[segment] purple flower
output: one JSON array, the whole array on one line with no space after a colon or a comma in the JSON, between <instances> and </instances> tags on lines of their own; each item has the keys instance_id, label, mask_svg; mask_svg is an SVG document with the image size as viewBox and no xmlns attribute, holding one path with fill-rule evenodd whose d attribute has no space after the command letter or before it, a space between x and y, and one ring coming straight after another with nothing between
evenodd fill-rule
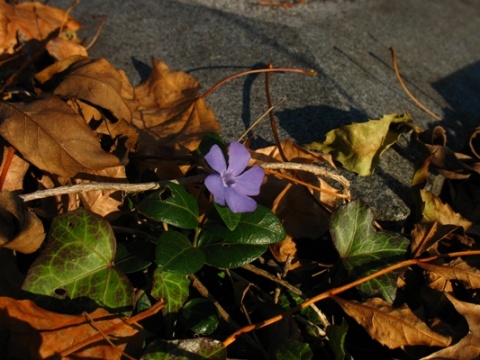
<instances>
[{"instance_id":1,"label":"purple flower","mask_svg":"<svg viewBox=\"0 0 480 360\"><path fill-rule=\"evenodd\" d=\"M205 180L205 184L207 188L213 195L215 202L222 206L227 205L233 213L250 212L256 210L257 202L248 196L259 195L261 185L264 177L264 171L260 166L255 166L245 171L251 157L245 146L237 142L231 142L228 150L229 156L229 162L228 167L223 153L218 145L213 145L209 152L205 155L205 159L208 164L217 173L209 174Z\"/></svg>"}]
</instances>

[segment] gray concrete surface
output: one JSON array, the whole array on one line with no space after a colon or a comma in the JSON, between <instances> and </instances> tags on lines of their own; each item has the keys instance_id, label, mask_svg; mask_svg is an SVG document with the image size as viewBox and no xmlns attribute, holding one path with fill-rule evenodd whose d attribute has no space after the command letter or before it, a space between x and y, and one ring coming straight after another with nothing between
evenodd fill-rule
<instances>
[{"instance_id":1,"label":"gray concrete surface","mask_svg":"<svg viewBox=\"0 0 480 360\"><path fill-rule=\"evenodd\" d=\"M164 60L171 68L186 71L199 80L205 90L222 78L230 74L271 62L278 67L296 67L316 70L319 75L314 78L293 74L275 74L271 80L273 101L285 96L287 100L275 111L281 129L280 136L302 143L322 140L326 132L343 124L379 117L387 113L410 113L417 124L424 128L434 125L435 121L416 107L400 88L393 71L388 48L392 46L397 50L400 69L411 91L430 109L444 117L452 145L459 146L470 129L480 122L480 3L476 0L308 0L305 4L290 8L259 6L255 0L83 0L71 14L84 25L83 36L91 36L98 22L93 15L106 15L107 22L99 39L89 52L94 57L105 57L118 67L125 69L131 81L136 85L150 73L150 56ZM399 146L387 152L374 176L366 178L352 177L354 184L353 192L369 203L380 220L396 221L404 219L408 213L406 196L412 173L412 152L405 151L406 142L402 141ZM211 95L207 100L222 124L224 137L229 141L238 137L267 107L264 95L263 76L251 76L235 80ZM255 145L262 146L273 142L268 123L264 122L253 131ZM49 4L65 8L71 1L53 0Z\"/></svg>"}]
</instances>

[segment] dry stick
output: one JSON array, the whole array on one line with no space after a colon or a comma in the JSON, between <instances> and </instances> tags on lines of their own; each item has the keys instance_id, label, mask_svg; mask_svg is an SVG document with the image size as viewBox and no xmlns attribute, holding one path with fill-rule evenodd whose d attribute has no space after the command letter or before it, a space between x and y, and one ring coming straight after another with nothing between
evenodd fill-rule
<instances>
[{"instance_id":1,"label":"dry stick","mask_svg":"<svg viewBox=\"0 0 480 360\"><path fill-rule=\"evenodd\" d=\"M92 191L104 191L111 190L122 191L129 193L141 192L159 189L164 186L170 184L189 184L203 181L207 174L202 174L193 176L170 180L155 182L135 184L123 183L97 183L79 184L68 186L63 186L51 189L37 191L33 193L18 195L25 202L54 196ZM259 165L266 169L275 169L300 170L310 172L318 176L323 176L331 178L339 183L345 188L345 192L350 196L349 191L350 184L348 180L342 176L315 165L303 164L290 162L288 163L266 163Z\"/></svg>"},{"instance_id":2,"label":"dry stick","mask_svg":"<svg viewBox=\"0 0 480 360\"><path fill-rule=\"evenodd\" d=\"M119 329L127 324L128 325L132 325L149 317L152 316L161 310L162 310L166 303L163 299L162 299L148 309L134 316L134 317L125 319L124 321L113 326L103 331L104 334L109 334ZM93 335L78 343L74 344L60 352L59 354L62 358L70 355L85 347L86 347L102 339L103 339L103 335L99 333L94 335Z\"/></svg>"},{"instance_id":3,"label":"dry stick","mask_svg":"<svg viewBox=\"0 0 480 360\"><path fill-rule=\"evenodd\" d=\"M348 200L351 200L351 196L343 194L337 192L333 192L316 186L295 178L288 175L267 169L265 169L266 173L283 178L284 178L292 182L297 184L302 185L313 190L318 191L323 193L341 198Z\"/></svg>"},{"instance_id":4,"label":"dry stick","mask_svg":"<svg viewBox=\"0 0 480 360\"><path fill-rule=\"evenodd\" d=\"M281 145L281 142L278 133L275 118L273 112L268 112L271 128L274 138L277 147L282 160L287 163L288 159L285 154ZM270 90L270 73L266 71L265 76L265 86L266 98L269 109L273 104L271 97ZM271 63L268 65L268 69L272 69L273 67Z\"/></svg>"},{"instance_id":5,"label":"dry stick","mask_svg":"<svg viewBox=\"0 0 480 360\"><path fill-rule=\"evenodd\" d=\"M236 339L238 337L246 333L260 329L277 322L290 315L309 306L314 303L341 293L371 280L386 274L392 271L411 266L429 262L441 258L449 258L465 256L476 256L480 255L480 250L476 250L474 251L466 251L450 253L447 254L420 259L412 259L403 261L392 265L367 276L347 284L324 292L290 309L284 313L258 323L253 325L250 325L238 330L223 341L223 345L226 347L233 343Z\"/></svg>"},{"instance_id":6,"label":"dry stick","mask_svg":"<svg viewBox=\"0 0 480 360\"><path fill-rule=\"evenodd\" d=\"M205 99L207 97L219 87L225 83L238 77L257 73L274 72L287 72L298 73L311 76L316 76L316 70L308 70L292 68L274 68L270 69L266 68L267 69L261 69L249 70L232 75L226 78L221 80L215 84L208 90L200 96L201 99Z\"/></svg>"},{"instance_id":7,"label":"dry stick","mask_svg":"<svg viewBox=\"0 0 480 360\"><path fill-rule=\"evenodd\" d=\"M266 111L257 119L253 122L251 126L247 129L245 131L237 140L239 142L256 126L257 126L259 122L265 118L271 111L284 101L287 99L285 97L281 99L273 105Z\"/></svg>"},{"instance_id":8,"label":"dry stick","mask_svg":"<svg viewBox=\"0 0 480 360\"><path fill-rule=\"evenodd\" d=\"M436 120L441 122L442 118L431 111L418 100L415 97L409 90L406 86L400 74L398 69L395 49L392 47L389 49L391 53L393 67L397 78L400 84L405 92L416 105L424 111L435 119Z\"/></svg>"},{"instance_id":9,"label":"dry stick","mask_svg":"<svg viewBox=\"0 0 480 360\"><path fill-rule=\"evenodd\" d=\"M84 46L87 51L89 50L91 46L93 46L96 41L98 38L106 22L106 16L101 16L102 20L101 20L100 24L97 29L94 36L88 45Z\"/></svg>"},{"instance_id":10,"label":"dry stick","mask_svg":"<svg viewBox=\"0 0 480 360\"><path fill-rule=\"evenodd\" d=\"M0 191L2 190L6 179L6 177L15 153L15 148L10 146L8 148L8 152L7 157L3 166L2 171L0 175Z\"/></svg>"}]
</instances>

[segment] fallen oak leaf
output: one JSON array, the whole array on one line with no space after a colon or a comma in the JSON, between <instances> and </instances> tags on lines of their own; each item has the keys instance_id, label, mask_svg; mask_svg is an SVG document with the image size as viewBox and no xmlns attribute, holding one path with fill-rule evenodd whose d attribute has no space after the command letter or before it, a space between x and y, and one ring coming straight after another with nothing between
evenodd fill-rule
<instances>
[{"instance_id":1,"label":"fallen oak leaf","mask_svg":"<svg viewBox=\"0 0 480 360\"><path fill-rule=\"evenodd\" d=\"M97 170L120 165L120 161L117 157L102 150L99 142L92 130L88 127L80 116L73 111L70 107L57 97L53 96L27 103L12 103L0 102L0 135L19 151L25 159L42 170L67 178L71 177L84 170Z\"/></svg>"},{"instance_id":2,"label":"fallen oak leaf","mask_svg":"<svg viewBox=\"0 0 480 360\"><path fill-rule=\"evenodd\" d=\"M213 112L199 95L200 86L194 78L184 72L171 70L166 64L156 59L152 59L153 70L148 79L135 89L136 96L139 106L132 122L140 131L140 136L138 150L138 155L144 157L170 157L174 155L184 155L196 149L204 135L211 132L220 133L220 127Z\"/></svg>"},{"instance_id":3,"label":"fallen oak leaf","mask_svg":"<svg viewBox=\"0 0 480 360\"><path fill-rule=\"evenodd\" d=\"M433 331L410 310L405 304L400 307L394 307L390 304L379 298L373 298L361 303L340 298L341 297L332 297L342 308L345 312L356 320L369 334L374 339L391 349L407 346L414 346L421 345L447 347L451 342L451 338L440 334Z\"/></svg>"}]
</instances>

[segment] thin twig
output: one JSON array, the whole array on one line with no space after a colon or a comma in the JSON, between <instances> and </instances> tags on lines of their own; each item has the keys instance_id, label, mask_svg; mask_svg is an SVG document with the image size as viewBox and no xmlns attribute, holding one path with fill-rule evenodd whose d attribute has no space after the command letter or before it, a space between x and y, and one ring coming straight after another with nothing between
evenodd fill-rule
<instances>
[{"instance_id":1,"label":"thin twig","mask_svg":"<svg viewBox=\"0 0 480 360\"><path fill-rule=\"evenodd\" d=\"M96 41L98 38L106 22L106 18L105 16L101 16L102 20L101 20L100 24L97 29L94 36L89 43L89 44L85 46L85 50L89 50L91 46L93 46Z\"/></svg>"},{"instance_id":2,"label":"thin twig","mask_svg":"<svg viewBox=\"0 0 480 360\"><path fill-rule=\"evenodd\" d=\"M391 53L393 67L397 78L401 86L405 92L415 104L425 112L434 118L436 120L441 122L442 118L431 111L418 100L409 90L406 86L399 72L397 64L397 61L395 49L392 47L389 49Z\"/></svg>"},{"instance_id":3,"label":"thin twig","mask_svg":"<svg viewBox=\"0 0 480 360\"><path fill-rule=\"evenodd\" d=\"M254 127L258 125L258 123L266 117L269 113L273 111L274 107L275 108L284 101L287 99L285 97L281 99L274 104L257 119L253 122L251 126L239 137L237 141L240 142Z\"/></svg>"}]
</instances>

